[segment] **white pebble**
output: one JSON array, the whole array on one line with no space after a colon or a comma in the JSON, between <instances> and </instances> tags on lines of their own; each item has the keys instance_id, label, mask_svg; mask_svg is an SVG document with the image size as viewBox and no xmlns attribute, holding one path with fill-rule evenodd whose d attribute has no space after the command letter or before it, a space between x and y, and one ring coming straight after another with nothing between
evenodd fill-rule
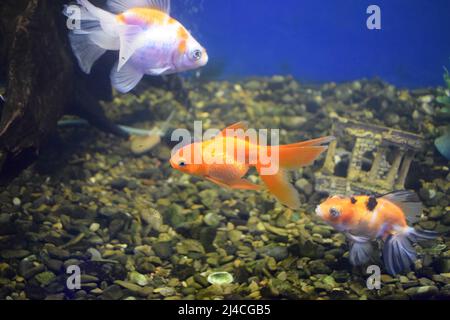
<instances>
[{"instance_id":1,"label":"white pebble","mask_svg":"<svg viewBox=\"0 0 450 320\"><path fill-rule=\"evenodd\" d=\"M99 230L100 226L98 223L92 223L90 226L90 231L95 232Z\"/></svg>"},{"instance_id":2,"label":"white pebble","mask_svg":"<svg viewBox=\"0 0 450 320\"><path fill-rule=\"evenodd\" d=\"M21 200L19 198L15 197L14 199L13 197L13 202L14 206L18 206L17 207L21 205Z\"/></svg>"}]
</instances>

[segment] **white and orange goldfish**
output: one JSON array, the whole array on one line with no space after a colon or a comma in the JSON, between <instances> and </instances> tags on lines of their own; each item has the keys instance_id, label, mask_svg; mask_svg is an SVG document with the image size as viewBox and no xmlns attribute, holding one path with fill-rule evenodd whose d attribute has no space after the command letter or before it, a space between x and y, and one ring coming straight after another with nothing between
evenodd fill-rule
<instances>
[{"instance_id":1,"label":"white and orange goldfish","mask_svg":"<svg viewBox=\"0 0 450 320\"><path fill-rule=\"evenodd\" d=\"M417 195L410 191L398 191L380 197L366 196L341 197L337 196L330 197L316 208L316 214L340 232L345 232L351 243L349 259L353 265L363 265L371 260L373 252L372 241L379 239L383 241L383 250L382 254L385 267L388 272L393 275L410 270L411 265L417 260L417 255L412 243L424 240L434 239L438 234L429 231L417 230L409 226L408 221L414 223L421 214L422 205Z\"/></svg>"},{"instance_id":2,"label":"white and orange goldfish","mask_svg":"<svg viewBox=\"0 0 450 320\"><path fill-rule=\"evenodd\" d=\"M295 209L300 206L298 191L290 183L287 175L287 171L310 165L328 148L327 144L336 138L328 137L281 146L269 146L258 144L247 139L232 134L239 130L245 131L248 129L245 122L239 122L225 129L213 139L188 145L174 152L170 160L171 166L175 169L187 174L202 177L220 186L234 189L249 190L258 190L262 188L244 178L251 167L255 167L263 181L270 191L280 202L289 207ZM275 159L277 169L272 172L264 170L274 163L266 163L266 159L262 160L261 154L272 155L268 160ZM196 153L201 155L199 161L194 160ZM243 157L239 158L241 152Z\"/></svg>"},{"instance_id":3,"label":"white and orange goldfish","mask_svg":"<svg viewBox=\"0 0 450 320\"><path fill-rule=\"evenodd\" d=\"M111 12L103 10L93 5L87 0L77 0L78 5L75 11L73 6L66 6L64 14L74 21L73 25L79 28L72 28L69 35L72 48L82 70L89 74L94 63L108 50L119 51L119 59L111 73L112 86L122 93L130 92L140 81L144 75L167 75L198 68L206 65L208 61L208 56L206 51L194 38L181 23L170 16L170 0L108 0L107 5Z\"/></svg>"}]
</instances>

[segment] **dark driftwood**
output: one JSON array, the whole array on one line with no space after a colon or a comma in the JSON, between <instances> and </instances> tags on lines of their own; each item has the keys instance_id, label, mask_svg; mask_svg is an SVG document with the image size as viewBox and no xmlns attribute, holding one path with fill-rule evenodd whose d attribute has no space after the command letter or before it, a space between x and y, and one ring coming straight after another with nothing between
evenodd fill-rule
<instances>
[{"instance_id":1,"label":"dark driftwood","mask_svg":"<svg viewBox=\"0 0 450 320\"><path fill-rule=\"evenodd\" d=\"M70 80L73 76L73 69L70 57L64 49L65 45L61 31L57 1L47 0L14 1L8 1L2 4L1 22L2 26L4 47L3 67L6 66L7 100L3 108L0 124L0 177L2 181L8 181L36 159L42 143L56 126L56 122L63 115L65 106L70 98L71 85Z\"/></svg>"},{"instance_id":2,"label":"dark driftwood","mask_svg":"<svg viewBox=\"0 0 450 320\"><path fill-rule=\"evenodd\" d=\"M106 118L98 100L110 100L112 91L108 74L115 57L108 54L97 63L90 76L82 74L75 61L68 42L65 16L61 14L63 4L70 1L46 0L0 0L0 84L6 84L6 102L0 108L1 115L0 126L0 185L7 184L23 170L35 161L42 146L56 129L58 120L66 113L79 115L100 129L128 139L128 134ZM158 85L168 86L177 92L176 97L188 107L190 104L179 77L170 77L168 81L159 80ZM101 4L103 1L91 1L95 4Z\"/></svg>"},{"instance_id":3,"label":"dark driftwood","mask_svg":"<svg viewBox=\"0 0 450 320\"><path fill-rule=\"evenodd\" d=\"M101 129L127 139L127 134L106 118L98 101L111 99L111 87L106 72L100 79L83 75L78 70L67 39L66 21L61 12L65 1L47 0L2 0L0 7L0 28L2 49L0 53L1 80L6 84L6 102L2 108L0 124L0 185L6 184L24 169L35 161L43 144L47 141L49 135L54 134L58 120L66 113L80 115Z\"/></svg>"}]
</instances>

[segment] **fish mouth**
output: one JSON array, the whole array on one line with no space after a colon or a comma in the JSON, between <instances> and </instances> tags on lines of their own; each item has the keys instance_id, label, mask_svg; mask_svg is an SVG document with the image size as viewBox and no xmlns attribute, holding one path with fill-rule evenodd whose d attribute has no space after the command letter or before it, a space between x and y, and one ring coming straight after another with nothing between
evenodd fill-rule
<instances>
[{"instance_id":1,"label":"fish mouth","mask_svg":"<svg viewBox=\"0 0 450 320\"><path fill-rule=\"evenodd\" d=\"M202 67L207 65L209 61L209 57L208 54L204 48L203 50L203 54L200 64Z\"/></svg>"}]
</instances>

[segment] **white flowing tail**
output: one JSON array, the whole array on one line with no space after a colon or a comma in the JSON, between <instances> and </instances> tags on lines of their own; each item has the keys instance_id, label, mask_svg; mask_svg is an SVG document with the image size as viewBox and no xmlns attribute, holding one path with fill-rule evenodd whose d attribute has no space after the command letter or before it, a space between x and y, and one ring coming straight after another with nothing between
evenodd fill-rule
<instances>
[{"instance_id":1,"label":"white flowing tail","mask_svg":"<svg viewBox=\"0 0 450 320\"><path fill-rule=\"evenodd\" d=\"M411 227L407 227L407 228L389 236L384 243L383 252L383 258L385 267L390 274L395 275L405 271L409 271L411 266L417 259L417 254L413 244L420 241L434 239L439 235L436 233L431 231L417 230Z\"/></svg>"},{"instance_id":2,"label":"white flowing tail","mask_svg":"<svg viewBox=\"0 0 450 320\"><path fill-rule=\"evenodd\" d=\"M117 30L117 24L116 15L94 6L87 0L77 0L78 5L69 6L65 6L63 13L72 20L70 24L71 28L69 35L71 46L81 69L88 74L90 73L93 65L107 50L119 50L120 46L120 39Z\"/></svg>"}]
</instances>

